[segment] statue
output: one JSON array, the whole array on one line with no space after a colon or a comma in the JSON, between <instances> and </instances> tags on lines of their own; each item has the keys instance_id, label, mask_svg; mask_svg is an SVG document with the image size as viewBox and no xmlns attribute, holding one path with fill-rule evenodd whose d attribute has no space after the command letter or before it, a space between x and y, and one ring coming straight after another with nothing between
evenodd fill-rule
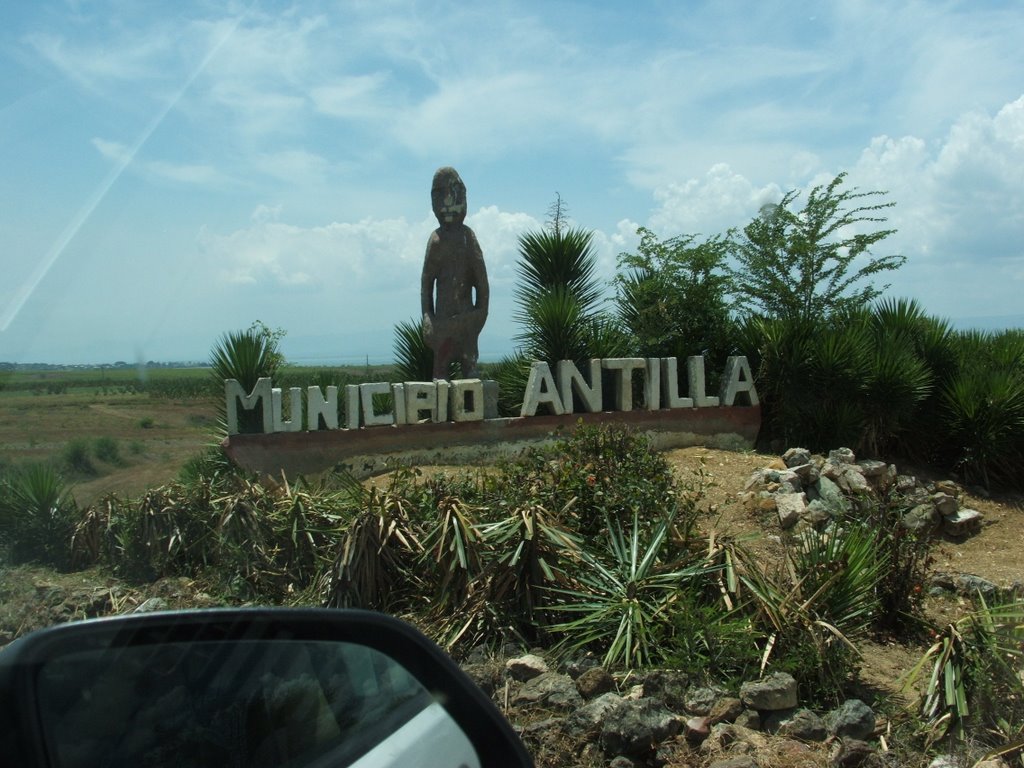
<instances>
[{"instance_id":1,"label":"statue","mask_svg":"<svg viewBox=\"0 0 1024 768\"><path fill-rule=\"evenodd\" d=\"M433 211L440 225L429 237L422 274L421 293L423 334L427 344L434 352L433 379L447 379L452 361L459 360L462 378L477 377L478 337L488 315L489 289L483 256L474 232L463 223L467 212L466 187L454 168L445 167L438 170L433 177L431 196Z\"/></svg>"}]
</instances>

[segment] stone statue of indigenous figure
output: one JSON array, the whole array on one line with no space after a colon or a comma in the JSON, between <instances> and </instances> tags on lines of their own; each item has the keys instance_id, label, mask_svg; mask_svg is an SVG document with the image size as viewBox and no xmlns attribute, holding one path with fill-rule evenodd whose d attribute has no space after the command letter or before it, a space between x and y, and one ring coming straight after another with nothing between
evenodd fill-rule
<instances>
[{"instance_id":1,"label":"stone statue of indigenous figure","mask_svg":"<svg viewBox=\"0 0 1024 768\"><path fill-rule=\"evenodd\" d=\"M433 177L431 196L433 211L440 225L430 236L423 266L421 288L422 321L425 340L434 353L433 379L448 379L452 361L459 360L462 378L477 377L478 337L487 317L489 302L489 288L483 256L474 232L464 224L467 208L465 185L454 168L445 167L438 170Z\"/></svg>"}]
</instances>

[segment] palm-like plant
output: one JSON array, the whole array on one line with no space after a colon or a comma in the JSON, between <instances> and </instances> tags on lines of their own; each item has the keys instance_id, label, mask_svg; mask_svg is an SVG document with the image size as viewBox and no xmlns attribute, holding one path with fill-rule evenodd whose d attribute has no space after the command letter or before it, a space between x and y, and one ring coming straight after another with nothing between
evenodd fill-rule
<instances>
[{"instance_id":1,"label":"palm-like plant","mask_svg":"<svg viewBox=\"0 0 1024 768\"><path fill-rule=\"evenodd\" d=\"M277 346L283 332L270 330L260 322L245 330L225 333L213 348L211 359L211 368L216 391L222 391L223 382L228 379L236 379L246 392L251 392L260 378L273 378L283 365L284 360ZM239 414L239 431L243 433L260 432L264 427L261 414L257 410L243 411ZM224 432L227 420L226 405L221 397L218 401L218 418Z\"/></svg>"},{"instance_id":2,"label":"palm-like plant","mask_svg":"<svg viewBox=\"0 0 1024 768\"><path fill-rule=\"evenodd\" d=\"M29 464L14 471L0 482L0 539L8 544L13 559L17 561L36 561L61 568L68 566L75 521L75 506L63 481L54 468L46 464Z\"/></svg>"},{"instance_id":3,"label":"palm-like plant","mask_svg":"<svg viewBox=\"0 0 1024 768\"><path fill-rule=\"evenodd\" d=\"M400 381L430 381L433 377L433 350L428 346L424 337L422 322L410 320L398 323L395 328L394 352L396 364L396 372Z\"/></svg>"},{"instance_id":4,"label":"palm-like plant","mask_svg":"<svg viewBox=\"0 0 1024 768\"><path fill-rule=\"evenodd\" d=\"M640 538L643 527L635 514L632 527L628 532L614 520L608 520L608 559L601 558L586 549L580 550L578 567L573 573L576 587L552 589L563 601L552 610L580 616L551 625L550 631L564 635L562 646L576 650L590 646L607 648L603 661L606 667L621 665L629 668L649 664L657 655L657 639L668 630L670 609L688 583L709 569L705 564L686 564L680 561L663 562L661 558L668 542L674 515L667 516L651 532L650 539L642 544Z\"/></svg>"}]
</instances>

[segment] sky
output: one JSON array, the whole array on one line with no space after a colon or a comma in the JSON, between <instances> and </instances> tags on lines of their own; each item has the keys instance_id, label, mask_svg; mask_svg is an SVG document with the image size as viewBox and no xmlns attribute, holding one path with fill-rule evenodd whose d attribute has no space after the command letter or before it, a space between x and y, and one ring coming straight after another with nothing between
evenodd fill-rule
<instances>
[{"instance_id":1,"label":"sky","mask_svg":"<svg viewBox=\"0 0 1024 768\"><path fill-rule=\"evenodd\" d=\"M875 255L904 254L907 264L884 278L890 296L918 298L928 312L964 327L1024 326L1024 7L1018 0L758 2L584 2L252 1L0 0L0 361L70 363L205 360L221 334L260 322L286 331L282 351L293 361L312 365L390 358L395 324L419 315L419 278L427 238L437 225L430 208L430 182L437 167L454 165L468 187L468 218L484 252L491 285L490 316L479 341L483 360L513 349L513 300L518 235L543 227L556 194L567 204L570 221L593 232L601 279L612 279L618 254L635 248L640 225L665 238L683 234L713 235L747 224L763 205L847 173L847 186L887 192L894 235L875 247Z\"/></svg>"}]
</instances>

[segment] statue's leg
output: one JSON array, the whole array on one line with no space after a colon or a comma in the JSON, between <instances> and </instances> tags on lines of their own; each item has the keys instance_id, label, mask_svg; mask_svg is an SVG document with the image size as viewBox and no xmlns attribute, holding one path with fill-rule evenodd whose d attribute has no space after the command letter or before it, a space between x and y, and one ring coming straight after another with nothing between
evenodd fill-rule
<instances>
[{"instance_id":1,"label":"statue's leg","mask_svg":"<svg viewBox=\"0 0 1024 768\"><path fill-rule=\"evenodd\" d=\"M462 374L462 378L476 378L478 375L478 340L475 338L463 345L460 362Z\"/></svg>"},{"instance_id":2,"label":"statue's leg","mask_svg":"<svg viewBox=\"0 0 1024 768\"><path fill-rule=\"evenodd\" d=\"M449 337L442 340L434 350L433 378L436 380L441 379L447 380L449 377L449 372L452 361L454 357L454 343L452 338Z\"/></svg>"}]
</instances>

